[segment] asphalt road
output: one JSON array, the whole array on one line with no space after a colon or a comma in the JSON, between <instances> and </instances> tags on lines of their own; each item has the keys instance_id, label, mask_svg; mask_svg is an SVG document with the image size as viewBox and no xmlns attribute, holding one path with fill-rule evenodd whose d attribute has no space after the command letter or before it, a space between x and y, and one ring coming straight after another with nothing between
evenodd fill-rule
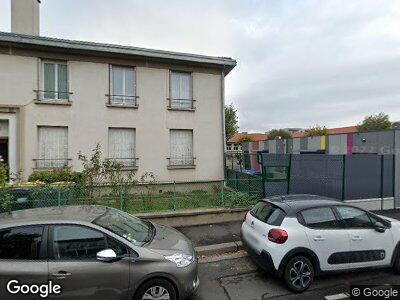
<instances>
[{"instance_id":1,"label":"asphalt road","mask_svg":"<svg viewBox=\"0 0 400 300\"><path fill-rule=\"evenodd\" d=\"M312 286L305 292L301 294L295 294L286 289L282 281L267 274L256 267L248 257L234 259L211 263L204 264L200 264L199 269L200 287L191 300L222 300L226 299L237 300L270 299L305 299L309 300L318 299L325 299L325 296L329 296L346 293L350 292L350 285L369 284L377 285L396 284L400 284L400 276L395 274L391 269L387 269L321 276L316 278Z\"/></svg>"}]
</instances>

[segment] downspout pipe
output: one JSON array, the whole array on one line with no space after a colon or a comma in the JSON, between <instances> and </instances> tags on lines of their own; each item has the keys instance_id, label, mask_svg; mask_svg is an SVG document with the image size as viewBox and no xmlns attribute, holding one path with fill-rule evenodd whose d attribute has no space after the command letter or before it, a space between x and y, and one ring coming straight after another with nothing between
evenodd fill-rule
<instances>
[{"instance_id":1,"label":"downspout pipe","mask_svg":"<svg viewBox=\"0 0 400 300\"><path fill-rule=\"evenodd\" d=\"M226 142L225 121L225 65L224 65L221 72L221 114L222 125L221 123L222 129L222 141L223 166L222 164L223 169L224 179L226 178L226 155L225 151L226 147Z\"/></svg>"}]
</instances>

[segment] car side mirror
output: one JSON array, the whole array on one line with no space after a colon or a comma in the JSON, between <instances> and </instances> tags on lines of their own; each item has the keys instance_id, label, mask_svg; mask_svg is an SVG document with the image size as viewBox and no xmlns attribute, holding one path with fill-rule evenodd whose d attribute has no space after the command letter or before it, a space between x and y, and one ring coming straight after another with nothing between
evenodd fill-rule
<instances>
[{"instance_id":1,"label":"car side mirror","mask_svg":"<svg viewBox=\"0 0 400 300\"><path fill-rule=\"evenodd\" d=\"M376 222L375 224L374 222L374 229L378 232L382 233L386 231L386 229L387 229L385 225L380 222Z\"/></svg>"},{"instance_id":2,"label":"car side mirror","mask_svg":"<svg viewBox=\"0 0 400 300\"><path fill-rule=\"evenodd\" d=\"M113 249L104 249L106 250L99 251L96 255L97 260L104 262L112 262L118 260L118 256L117 255Z\"/></svg>"}]
</instances>

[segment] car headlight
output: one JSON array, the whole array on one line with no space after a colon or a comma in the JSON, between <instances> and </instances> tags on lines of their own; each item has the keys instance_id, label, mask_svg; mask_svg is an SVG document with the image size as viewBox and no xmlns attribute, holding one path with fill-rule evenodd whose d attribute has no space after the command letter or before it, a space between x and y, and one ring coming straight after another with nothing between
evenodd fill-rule
<instances>
[{"instance_id":1,"label":"car headlight","mask_svg":"<svg viewBox=\"0 0 400 300\"><path fill-rule=\"evenodd\" d=\"M178 268L186 267L191 264L194 260L194 259L193 255L190 255L177 253L176 254L165 256L163 257L168 260L175 263Z\"/></svg>"}]
</instances>

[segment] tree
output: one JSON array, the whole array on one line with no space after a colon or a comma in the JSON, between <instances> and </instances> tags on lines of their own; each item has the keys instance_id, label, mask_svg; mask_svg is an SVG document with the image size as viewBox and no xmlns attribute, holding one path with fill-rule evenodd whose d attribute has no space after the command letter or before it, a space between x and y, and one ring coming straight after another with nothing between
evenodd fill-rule
<instances>
[{"instance_id":1,"label":"tree","mask_svg":"<svg viewBox=\"0 0 400 300\"><path fill-rule=\"evenodd\" d=\"M363 121L359 124L358 124L357 128L359 132L365 132L379 130L385 130L390 129L392 124L391 123L388 115L382 112L378 114L373 114L365 117Z\"/></svg>"},{"instance_id":2,"label":"tree","mask_svg":"<svg viewBox=\"0 0 400 300\"><path fill-rule=\"evenodd\" d=\"M315 125L314 127L310 127L310 128L305 130L305 135L309 137L318 136L323 136L328 135L328 129L324 126L325 127L321 127L320 125Z\"/></svg>"},{"instance_id":3,"label":"tree","mask_svg":"<svg viewBox=\"0 0 400 300\"><path fill-rule=\"evenodd\" d=\"M289 131L282 129L273 129L268 132L268 138L269 140L280 139L278 138L284 139L288 139L292 138L291 134Z\"/></svg>"},{"instance_id":4,"label":"tree","mask_svg":"<svg viewBox=\"0 0 400 300\"><path fill-rule=\"evenodd\" d=\"M238 128L239 128L238 124L237 111L232 104L225 106L225 126L226 138L228 139L234 134L238 132Z\"/></svg>"},{"instance_id":5,"label":"tree","mask_svg":"<svg viewBox=\"0 0 400 300\"><path fill-rule=\"evenodd\" d=\"M251 136L250 136L246 134L244 135L239 138L237 143L240 144L242 144L244 142L251 142L252 140Z\"/></svg>"}]
</instances>

